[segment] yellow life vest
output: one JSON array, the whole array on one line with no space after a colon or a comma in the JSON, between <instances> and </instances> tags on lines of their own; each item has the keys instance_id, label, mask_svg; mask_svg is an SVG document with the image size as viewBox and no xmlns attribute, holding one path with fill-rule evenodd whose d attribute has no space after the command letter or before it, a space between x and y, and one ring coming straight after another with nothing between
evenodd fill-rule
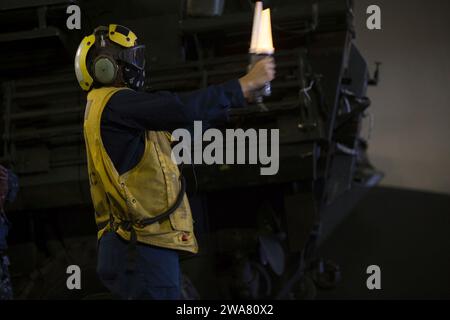
<instances>
[{"instance_id":1,"label":"yellow life vest","mask_svg":"<svg viewBox=\"0 0 450 320\"><path fill-rule=\"evenodd\" d=\"M156 217L170 208L175 203L180 191L180 174L177 166L171 159L170 133L159 131L146 131L145 150L139 163L126 173L119 175L104 147L101 137L101 115L107 103L114 93L127 88L104 87L99 89L93 89L88 95L84 123L84 134L86 146L89 179L91 195L95 211L96 222L99 230L98 235L99 240L105 232L113 229L118 235L127 240L131 238L130 228L124 227L125 222L130 222L136 233L137 241L146 244L195 253L199 250L193 231L193 221L191 211L187 197L184 195L178 208L166 219L147 225L142 224L142 221Z\"/></svg>"}]
</instances>

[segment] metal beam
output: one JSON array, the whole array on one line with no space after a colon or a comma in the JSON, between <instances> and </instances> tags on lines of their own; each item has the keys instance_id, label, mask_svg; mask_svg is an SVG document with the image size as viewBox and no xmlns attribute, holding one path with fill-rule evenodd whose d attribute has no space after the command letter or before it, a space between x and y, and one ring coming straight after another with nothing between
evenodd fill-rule
<instances>
[{"instance_id":1,"label":"metal beam","mask_svg":"<svg viewBox=\"0 0 450 320\"><path fill-rule=\"evenodd\" d=\"M194 33L211 32L226 29L241 29L247 26L249 34L252 21L252 13L251 11L243 13L228 14L220 17L188 19L180 22L181 31L185 33ZM310 21L313 17L313 10L309 2L300 2L300 0L298 5L291 5L277 8L273 10L272 15L273 20L275 23L283 20L294 19L298 22L303 21ZM344 16L348 14L348 7L346 1L326 0L321 0L319 8L319 18L330 16L335 17Z\"/></svg>"},{"instance_id":2,"label":"metal beam","mask_svg":"<svg viewBox=\"0 0 450 320\"><path fill-rule=\"evenodd\" d=\"M76 3L76 1L74 0L2 0L0 4L0 11L23 9L37 7L56 5Z\"/></svg>"},{"instance_id":3,"label":"metal beam","mask_svg":"<svg viewBox=\"0 0 450 320\"><path fill-rule=\"evenodd\" d=\"M46 28L16 32L6 33L0 34L0 42L9 42L23 40L29 40L41 38L57 37L61 37L61 32L58 28L52 27L48 27Z\"/></svg>"}]
</instances>

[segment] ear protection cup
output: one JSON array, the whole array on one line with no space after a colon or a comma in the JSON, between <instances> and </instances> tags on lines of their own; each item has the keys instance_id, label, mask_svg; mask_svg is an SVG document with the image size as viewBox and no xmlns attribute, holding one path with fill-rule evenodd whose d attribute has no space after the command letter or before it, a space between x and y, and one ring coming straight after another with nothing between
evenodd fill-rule
<instances>
[{"instance_id":1,"label":"ear protection cup","mask_svg":"<svg viewBox=\"0 0 450 320\"><path fill-rule=\"evenodd\" d=\"M95 80L100 83L105 85L113 83L116 79L118 71L118 66L114 59L107 56L103 56L101 55L94 60L93 67L93 72Z\"/></svg>"}]
</instances>

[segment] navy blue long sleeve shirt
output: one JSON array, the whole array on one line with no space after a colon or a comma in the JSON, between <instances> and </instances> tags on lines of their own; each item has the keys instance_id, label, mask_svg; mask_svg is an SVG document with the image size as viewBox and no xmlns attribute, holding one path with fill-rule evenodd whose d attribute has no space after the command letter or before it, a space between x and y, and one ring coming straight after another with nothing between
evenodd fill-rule
<instances>
[{"instance_id":1,"label":"navy blue long sleeve shirt","mask_svg":"<svg viewBox=\"0 0 450 320\"><path fill-rule=\"evenodd\" d=\"M214 124L227 121L230 107L244 107L246 104L239 81L235 79L219 85L214 85L192 92L179 94L167 92L149 93L124 90L115 93L108 102L102 114L101 123L101 132L102 140L106 150L119 174L123 174L133 168L139 161L143 154L145 147L145 130L162 131L172 131L179 128L190 128L194 121L201 120L204 128Z\"/></svg>"}]
</instances>

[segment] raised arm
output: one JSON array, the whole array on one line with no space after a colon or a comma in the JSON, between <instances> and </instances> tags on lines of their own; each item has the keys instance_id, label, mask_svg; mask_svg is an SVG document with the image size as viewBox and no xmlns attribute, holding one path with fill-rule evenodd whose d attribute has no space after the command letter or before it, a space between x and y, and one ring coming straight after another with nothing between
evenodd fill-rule
<instances>
[{"instance_id":1,"label":"raised arm","mask_svg":"<svg viewBox=\"0 0 450 320\"><path fill-rule=\"evenodd\" d=\"M228 112L231 107L240 107L246 105L246 100L252 91L263 86L265 82L273 80L275 73L275 67L272 57L260 61L242 78L229 81L219 85L213 85L206 88L187 93L173 93L167 92L149 93L124 90L117 93L111 98L108 104L109 113L114 117L120 117L120 121L126 121L130 126L152 130L171 130L192 125L192 121L199 120L207 122L226 121L228 117Z\"/></svg>"}]
</instances>

